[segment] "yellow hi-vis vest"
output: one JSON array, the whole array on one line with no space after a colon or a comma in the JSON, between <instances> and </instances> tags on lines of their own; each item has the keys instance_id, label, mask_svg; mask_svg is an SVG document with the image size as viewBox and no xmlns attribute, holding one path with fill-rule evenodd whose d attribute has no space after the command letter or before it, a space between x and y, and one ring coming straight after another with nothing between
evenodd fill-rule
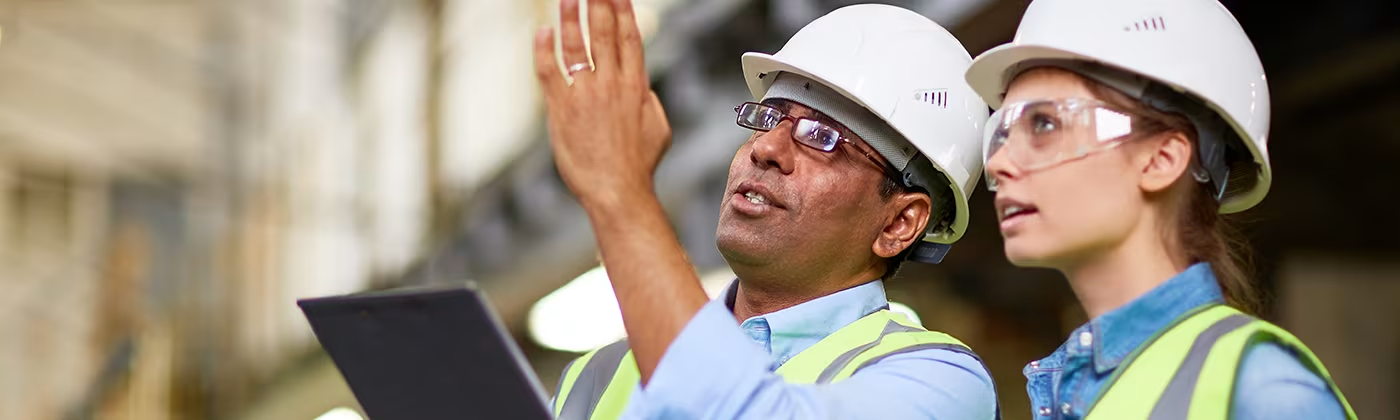
<instances>
[{"instance_id":1,"label":"yellow hi-vis vest","mask_svg":"<svg viewBox=\"0 0 1400 420\"><path fill-rule=\"evenodd\" d=\"M946 349L966 354L981 361L967 346L947 334L925 330L901 314L881 309L845 326L794 356L775 371L790 383L813 384L831 383L848 378L856 372L891 355L926 349ZM573 362L566 369L553 406L556 417L561 420L616 420L625 408L631 393L639 381L639 373L633 355L623 340L586 354Z\"/></svg>"},{"instance_id":2,"label":"yellow hi-vis vest","mask_svg":"<svg viewBox=\"0 0 1400 420\"><path fill-rule=\"evenodd\" d=\"M1120 368L1110 377L1102 394L1089 408L1085 420L1223 420L1229 418L1235 382L1241 360L1249 348L1260 343L1275 343L1293 351L1307 367L1325 380L1344 408L1349 419L1356 420L1356 415L1320 361L1302 342L1282 328L1247 315L1229 306L1210 304L1193 310L1128 355Z\"/></svg>"}]
</instances>

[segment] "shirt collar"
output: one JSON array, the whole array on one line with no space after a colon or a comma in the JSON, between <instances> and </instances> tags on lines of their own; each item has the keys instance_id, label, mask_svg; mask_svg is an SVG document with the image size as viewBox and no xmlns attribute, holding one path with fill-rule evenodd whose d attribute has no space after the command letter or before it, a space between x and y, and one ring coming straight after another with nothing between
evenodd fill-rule
<instances>
[{"instance_id":1,"label":"shirt collar","mask_svg":"<svg viewBox=\"0 0 1400 420\"><path fill-rule=\"evenodd\" d=\"M874 312L887 308L888 304L882 281L876 280L821 297L784 309L744 320L740 325L755 342L769 351L776 367L838 330ZM732 313L738 285L737 280L730 285L722 299Z\"/></svg>"},{"instance_id":2,"label":"shirt collar","mask_svg":"<svg viewBox=\"0 0 1400 420\"><path fill-rule=\"evenodd\" d=\"M1097 317L1075 331L1062 348L1072 354L1081 354L1092 351L1095 369L1102 374L1117 368L1125 358L1143 343L1193 309L1206 304L1224 302L1223 295L1209 264L1197 263L1123 306ZM1086 339L1083 335L1086 331L1092 334ZM1092 345L1086 347L1081 344L1087 342Z\"/></svg>"}]
</instances>

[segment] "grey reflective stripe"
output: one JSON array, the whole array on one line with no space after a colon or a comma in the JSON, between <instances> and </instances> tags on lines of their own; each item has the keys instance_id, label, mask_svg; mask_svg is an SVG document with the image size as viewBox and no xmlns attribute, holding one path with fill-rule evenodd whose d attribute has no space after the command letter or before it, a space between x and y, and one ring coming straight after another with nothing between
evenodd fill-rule
<instances>
[{"instance_id":1,"label":"grey reflective stripe","mask_svg":"<svg viewBox=\"0 0 1400 420\"><path fill-rule=\"evenodd\" d=\"M564 382L567 375L572 366L577 360L577 359L571 361L562 369L558 383L554 391L555 395L551 398L549 408L552 413L556 410L558 401L561 396L557 394L562 391L564 386Z\"/></svg>"},{"instance_id":2,"label":"grey reflective stripe","mask_svg":"<svg viewBox=\"0 0 1400 420\"><path fill-rule=\"evenodd\" d=\"M953 351L959 353L966 354L981 363L981 359L977 356L968 348L962 345L941 343L924 343L898 349L888 353L880 355L859 365L853 372L853 374L888 357L900 354L925 350L933 350L937 349Z\"/></svg>"},{"instance_id":3,"label":"grey reflective stripe","mask_svg":"<svg viewBox=\"0 0 1400 420\"><path fill-rule=\"evenodd\" d=\"M558 419L563 420L586 420L590 418L608 385L612 380L622 360L629 350L626 339L599 349L589 360L574 382L573 386L565 400Z\"/></svg>"},{"instance_id":4,"label":"grey reflective stripe","mask_svg":"<svg viewBox=\"0 0 1400 420\"><path fill-rule=\"evenodd\" d=\"M887 323L878 337L874 340L861 346L854 348L843 353L834 359L832 363L825 368L818 377L815 383L820 384L830 383L839 372L856 357L860 354L878 345L886 335L898 332L903 332L926 331L919 328L906 326L893 321L887 321Z\"/></svg>"},{"instance_id":5,"label":"grey reflective stripe","mask_svg":"<svg viewBox=\"0 0 1400 420\"><path fill-rule=\"evenodd\" d=\"M1241 314L1235 314L1218 321L1202 332L1193 343L1184 360L1177 370L1149 416L1149 420L1182 420L1187 418L1196 385L1204 364L1214 345L1221 337L1254 321L1252 317Z\"/></svg>"},{"instance_id":6,"label":"grey reflective stripe","mask_svg":"<svg viewBox=\"0 0 1400 420\"><path fill-rule=\"evenodd\" d=\"M972 358L981 365L992 387L994 395L997 393L995 385L989 370L984 361L969 348L961 345L941 343L924 343L898 349L889 353L883 354L863 363L853 371L853 375L857 372L878 362L888 357L905 353L927 350L946 350L964 354ZM995 403L995 419L1000 420L1002 417L999 403Z\"/></svg>"}]
</instances>

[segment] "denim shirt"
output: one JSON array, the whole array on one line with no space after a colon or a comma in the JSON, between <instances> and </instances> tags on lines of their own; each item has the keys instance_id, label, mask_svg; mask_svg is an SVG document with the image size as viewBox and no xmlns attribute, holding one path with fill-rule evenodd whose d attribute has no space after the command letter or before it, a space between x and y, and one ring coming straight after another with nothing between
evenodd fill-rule
<instances>
[{"instance_id":1,"label":"denim shirt","mask_svg":"<svg viewBox=\"0 0 1400 420\"><path fill-rule=\"evenodd\" d=\"M707 304L690 321L668 348L646 386L634 388L622 419L848 419L852 418L990 420L996 416L996 397L989 374L979 361L963 353L940 349L925 349L890 355L842 381L826 385L790 384L774 371L792 357L845 326L888 305L881 281L875 281L737 323L732 309L737 283L731 284L727 294Z\"/></svg>"},{"instance_id":2,"label":"denim shirt","mask_svg":"<svg viewBox=\"0 0 1400 420\"><path fill-rule=\"evenodd\" d=\"M1067 341L1048 357L1031 363L1024 368L1034 420L1082 419L1102 392L1107 380L1131 352L1180 316L1200 305L1225 302L1210 265L1201 263L1194 265L1125 305L1096 318L1074 330ZM1345 419L1340 403L1322 378L1305 367L1292 352L1271 342L1251 347L1241 362L1230 419L1306 418L1311 419Z\"/></svg>"}]
</instances>

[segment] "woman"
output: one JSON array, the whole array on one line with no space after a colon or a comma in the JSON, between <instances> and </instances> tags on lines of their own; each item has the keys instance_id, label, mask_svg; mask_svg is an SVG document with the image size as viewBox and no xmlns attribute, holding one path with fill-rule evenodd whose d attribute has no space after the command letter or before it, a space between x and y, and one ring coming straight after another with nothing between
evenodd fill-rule
<instances>
[{"instance_id":1,"label":"woman","mask_svg":"<svg viewBox=\"0 0 1400 420\"><path fill-rule=\"evenodd\" d=\"M1030 4L1014 41L979 56L966 74L970 85L999 112L992 116L984 139L987 182L994 192L1006 255L1015 265L1053 268L1063 272L1092 321L1074 331L1058 351L1024 368L1035 418L1135 419L1264 418L1342 419L1356 417L1322 365L1302 343L1280 328L1248 316L1256 298L1239 255L1243 255L1220 216L1250 208L1266 195L1271 179L1266 143L1270 105L1263 71L1254 48L1233 17L1213 0L1039 0Z\"/></svg>"}]
</instances>

